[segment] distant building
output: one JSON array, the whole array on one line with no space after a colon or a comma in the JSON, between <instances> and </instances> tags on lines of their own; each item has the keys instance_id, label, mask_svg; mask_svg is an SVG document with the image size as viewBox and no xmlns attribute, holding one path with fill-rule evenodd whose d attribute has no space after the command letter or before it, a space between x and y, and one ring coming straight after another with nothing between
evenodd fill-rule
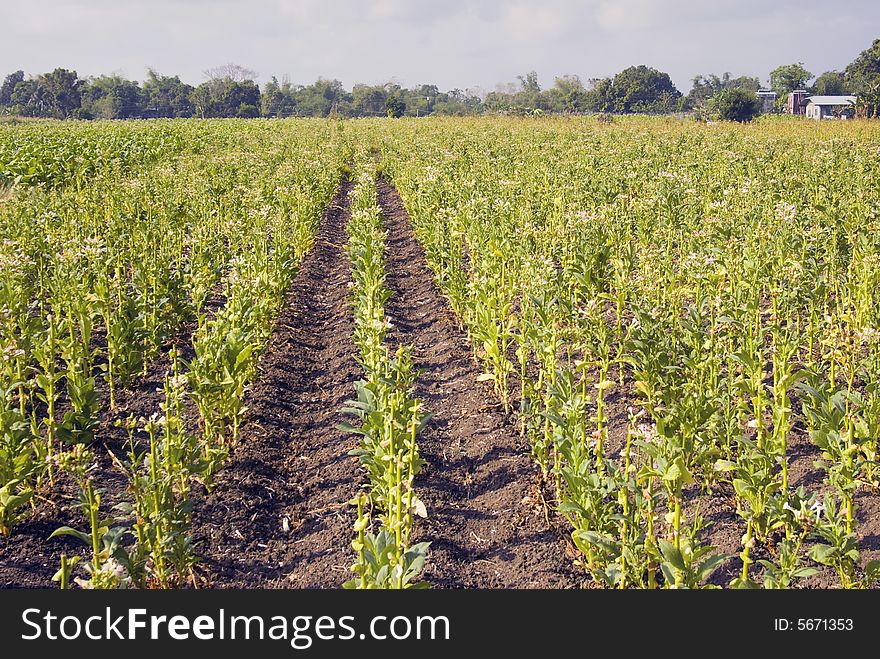
<instances>
[{"instance_id":1,"label":"distant building","mask_svg":"<svg viewBox=\"0 0 880 659\"><path fill-rule=\"evenodd\" d=\"M768 113L773 112L775 108L775 104L777 97L776 91L761 89L757 91L757 95L762 103L762 113Z\"/></svg>"},{"instance_id":2,"label":"distant building","mask_svg":"<svg viewBox=\"0 0 880 659\"><path fill-rule=\"evenodd\" d=\"M808 95L806 90L795 90L788 94L786 109L786 113L794 115L804 115L806 108Z\"/></svg>"},{"instance_id":3,"label":"distant building","mask_svg":"<svg viewBox=\"0 0 880 659\"><path fill-rule=\"evenodd\" d=\"M856 97L849 95L840 95L838 96L812 96L807 99L805 113L807 117L815 119L844 118L853 117L856 103Z\"/></svg>"}]
</instances>

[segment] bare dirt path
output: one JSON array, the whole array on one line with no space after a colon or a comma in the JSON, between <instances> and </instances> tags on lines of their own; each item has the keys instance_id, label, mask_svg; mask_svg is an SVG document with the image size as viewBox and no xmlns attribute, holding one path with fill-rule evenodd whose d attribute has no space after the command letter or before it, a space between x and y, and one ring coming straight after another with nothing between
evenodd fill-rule
<instances>
[{"instance_id":1,"label":"bare dirt path","mask_svg":"<svg viewBox=\"0 0 880 659\"><path fill-rule=\"evenodd\" d=\"M431 540L431 549L423 576L436 587L467 588L575 588L583 579L558 532L547 526L540 501L539 476L525 443L497 407L491 393L476 379L480 372L472 360L466 336L460 331L450 306L437 287L399 195L387 179L378 178L378 196L388 234L386 257L387 285L394 293L385 308L393 327L389 336L393 343L414 343L413 357L423 372L416 384L416 394L434 415L419 440L420 451L427 464L415 482L416 490L428 509L428 519L416 522L416 541Z\"/></svg>"},{"instance_id":2,"label":"bare dirt path","mask_svg":"<svg viewBox=\"0 0 880 659\"><path fill-rule=\"evenodd\" d=\"M198 543L208 587L281 587L302 588L339 587L351 574L354 511L348 503L359 487L360 477L357 459L346 456L356 443L355 437L336 428L345 401L353 396L353 382L361 375L352 341L353 321L347 297L351 266L345 252L349 184L344 182L323 219L314 245L303 261L259 366L260 372L247 398L248 414L230 462L218 475L215 489L208 495L194 497L193 534Z\"/></svg>"}]
</instances>

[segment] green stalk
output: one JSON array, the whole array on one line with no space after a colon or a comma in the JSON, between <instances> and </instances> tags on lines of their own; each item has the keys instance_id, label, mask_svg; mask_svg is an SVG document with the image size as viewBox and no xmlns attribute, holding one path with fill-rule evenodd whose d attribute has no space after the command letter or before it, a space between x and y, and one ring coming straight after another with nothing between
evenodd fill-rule
<instances>
[{"instance_id":1,"label":"green stalk","mask_svg":"<svg viewBox=\"0 0 880 659\"><path fill-rule=\"evenodd\" d=\"M47 362L47 389L46 393L47 397L47 448L48 468L50 485L55 486L53 459L55 430L55 366L56 344L54 316L47 316L48 330L49 358Z\"/></svg>"},{"instance_id":2,"label":"green stalk","mask_svg":"<svg viewBox=\"0 0 880 659\"><path fill-rule=\"evenodd\" d=\"M750 550L752 542L753 524L752 520L750 518L747 523L747 527L746 534L743 541L743 549L740 554L743 564L741 572L741 582L744 584L749 582L749 571L750 565L754 562L750 555Z\"/></svg>"},{"instance_id":3,"label":"green stalk","mask_svg":"<svg viewBox=\"0 0 880 659\"><path fill-rule=\"evenodd\" d=\"M98 533L99 527L98 513L100 498L94 491L91 479L88 479L85 484L85 492L88 509L90 526L91 530L92 558L93 567L96 573L100 571L101 565L99 556L101 539Z\"/></svg>"}]
</instances>

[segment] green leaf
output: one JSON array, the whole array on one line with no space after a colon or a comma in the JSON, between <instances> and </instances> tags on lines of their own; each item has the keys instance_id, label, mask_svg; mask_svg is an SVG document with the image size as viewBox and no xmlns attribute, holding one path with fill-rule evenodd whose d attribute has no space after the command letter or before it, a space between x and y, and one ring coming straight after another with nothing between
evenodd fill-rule
<instances>
[{"instance_id":1,"label":"green leaf","mask_svg":"<svg viewBox=\"0 0 880 659\"><path fill-rule=\"evenodd\" d=\"M674 465L680 473L680 480L683 485L693 484L694 480L688 469L682 456L678 456L674 461Z\"/></svg>"},{"instance_id":2,"label":"green leaf","mask_svg":"<svg viewBox=\"0 0 880 659\"><path fill-rule=\"evenodd\" d=\"M49 539L62 536L72 536L77 538L87 545L91 546L92 541L90 535L68 526L62 526L55 530L49 537Z\"/></svg>"},{"instance_id":3,"label":"green leaf","mask_svg":"<svg viewBox=\"0 0 880 659\"><path fill-rule=\"evenodd\" d=\"M686 570L686 565L683 557L679 549L675 547L675 545L659 538L658 542L661 552L665 560L679 570L684 571Z\"/></svg>"},{"instance_id":4,"label":"green leaf","mask_svg":"<svg viewBox=\"0 0 880 659\"><path fill-rule=\"evenodd\" d=\"M714 554L703 561L699 566L697 573L698 579L701 581L709 577L716 568L728 560L730 556L723 554Z\"/></svg>"},{"instance_id":5,"label":"green leaf","mask_svg":"<svg viewBox=\"0 0 880 659\"><path fill-rule=\"evenodd\" d=\"M834 559L837 555L837 549L831 545L821 544L817 544L810 550L809 555L811 559L823 565L832 566L834 565Z\"/></svg>"},{"instance_id":6,"label":"green leaf","mask_svg":"<svg viewBox=\"0 0 880 659\"><path fill-rule=\"evenodd\" d=\"M565 501L560 503L558 507L559 512L564 513L575 513L587 517L589 516L586 510L580 505L572 501Z\"/></svg>"}]
</instances>

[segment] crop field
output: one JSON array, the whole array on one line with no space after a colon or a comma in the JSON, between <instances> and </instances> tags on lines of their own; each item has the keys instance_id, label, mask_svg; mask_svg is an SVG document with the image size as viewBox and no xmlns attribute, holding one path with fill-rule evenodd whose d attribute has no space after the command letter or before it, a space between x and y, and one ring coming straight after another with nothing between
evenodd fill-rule
<instances>
[{"instance_id":1,"label":"crop field","mask_svg":"<svg viewBox=\"0 0 880 659\"><path fill-rule=\"evenodd\" d=\"M21 122L0 126L0 587L121 588L877 588L880 582L880 133L877 122L762 120L746 125L632 117L606 123L587 117L376 120L185 120L87 123Z\"/></svg>"}]
</instances>

